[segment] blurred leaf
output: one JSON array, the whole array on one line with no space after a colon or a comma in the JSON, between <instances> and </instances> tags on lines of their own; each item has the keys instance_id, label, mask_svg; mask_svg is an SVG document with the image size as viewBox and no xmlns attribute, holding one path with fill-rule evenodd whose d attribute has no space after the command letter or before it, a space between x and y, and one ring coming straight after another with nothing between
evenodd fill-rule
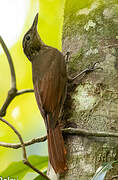
<instances>
[{"instance_id":1,"label":"blurred leaf","mask_svg":"<svg viewBox=\"0 0 118 180\"><path fill-rule=\"evenodd\" d=\"M107 172L111 169L113 164L116 163L118 163L117 161L111 161L113 162L106 163L102 166L97 169L96 173L92 179L90 180L103 180L106 175Z\"/></svg>"},{"instance_id":2,"label":"blurred leaf","mask_svg":"<svg viewBox=\"0 0 118 180\"><path fill-rule=\"evenodd\" d=\"M29 172L33 172L31 171L35 172L32 169L25 165L24 165L22 161L18 161L20 162L14 162L9 165L6 170L3 171L0 175L0 176L5 177L9 177L7 176L14 178L18 178L19 180L23 180L21 179ZM43 170L46 168L47 168L48 162L48 157L46 156L39 156L33 155L28 158L29 162L31 162L32 165L38 169Z\"/></svg>"},{"instance_id":3,"label":"blurred leaf","mask_svg":"<svg viewBox=\"0 0 118 180\"><path fill-rule=\"evenodd\" d=\"M44 180L44 178L43 177L39 175L40 176L38 176L33 180ZM47 172L48 171L44 171L45 176Z\"/></svg>"}]
</instances>

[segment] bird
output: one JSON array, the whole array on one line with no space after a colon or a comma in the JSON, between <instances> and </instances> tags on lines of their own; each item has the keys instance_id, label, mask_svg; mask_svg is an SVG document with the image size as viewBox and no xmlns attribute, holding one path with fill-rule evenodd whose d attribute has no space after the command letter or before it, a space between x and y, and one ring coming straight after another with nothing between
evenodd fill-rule
<instances>
[{"instance_id":1,"label":"bird","mask_svg":"<svg viewBox=\"0 0 118 180\"><path fill-rule=\"evenodd\" d=\"M57 49L53 47L46 45L42 40L37 30L38 18L38 13L37 13L34 19L33 23L31 27L24 36L22 46L23 46L23 50L25 54L31 63L32 65L32 75L34 90L35 95L39 110L44 120L45 126L46 126L48 143L48 151L50 164L51 164L55 172L60 174L65 172L67 170L66 151L63 138L62 133L60 126L60 120L64 102L66 97L67 87L67 74L65 58L63 54Z\"/></svg>"}]
</instances>

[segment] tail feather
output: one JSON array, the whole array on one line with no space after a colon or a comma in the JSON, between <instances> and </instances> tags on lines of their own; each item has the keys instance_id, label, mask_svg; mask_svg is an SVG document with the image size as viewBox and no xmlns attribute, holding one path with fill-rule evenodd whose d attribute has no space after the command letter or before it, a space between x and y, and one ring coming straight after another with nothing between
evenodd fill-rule
<instances>
[{"instance_id":1,"label":"tail feather","mask_svg":"<svg viewBox=\"0 0 118 180\"><path fill-rule=\"evenodd\" d=\"M48 136L48 146L49 158L50 162L56 173L63 173L66 169L67 171L66 159L65 154L66 156L66 151L64 146L64 142L61 131L59 125L57 125L56 128L52 129L54 128L49 128L47 138Z\"/></svg>"}]
</instances>

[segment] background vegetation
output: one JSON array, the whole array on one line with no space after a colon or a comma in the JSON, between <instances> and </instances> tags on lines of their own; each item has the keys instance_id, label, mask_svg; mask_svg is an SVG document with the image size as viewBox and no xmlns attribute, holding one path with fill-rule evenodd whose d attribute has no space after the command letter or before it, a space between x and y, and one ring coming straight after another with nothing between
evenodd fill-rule
<instances>
[{"instance_id":1,"label":"background vegetation","mask_svg":"<svg viewBox=\"0 0 118 180\"><path fill-rule=\"evenodd\" d=\"M29 0L30 6L27 15L26 19L24 19L24 27L20 36L18 40L9 50L13 59L13 62L15 67L17 83L17 87L19 90L22 89L33 88L31 70L31 65L25 56L23 52L22 45L22 40L24 35L30 27L38 10L39 12L39 17L38 30L40 34L43 41L47 44L56 47L61 50L61 37L63 17L63 13L64 1L62 0L33 0ZM7 120L15 126L19 130L23 137L24 141L31 139L31 138L41 136L46 134L44 124L36 103L35 98L33 93L25 94L14 99L8 108L5 118ZM1 83L0 90L0 107L1 107L7 95L10 85L10 71L6 56L3 52L0 55L0 85ZM5 148L0 147L0 173L12 162L21 160L22 158L20 149L16 150ZM0 141L5 142L14 143L19 141L10 128L6 126L0 121ZM38 155L47 155L47 143L40 143L31 146L27 148L28 156L33 154Z\"/></svg>"}]
</instances>

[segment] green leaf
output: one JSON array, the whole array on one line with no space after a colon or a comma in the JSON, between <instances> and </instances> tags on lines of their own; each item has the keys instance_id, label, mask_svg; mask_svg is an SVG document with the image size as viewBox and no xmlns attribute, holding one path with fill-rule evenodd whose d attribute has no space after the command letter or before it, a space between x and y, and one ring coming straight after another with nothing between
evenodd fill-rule
<instances>
[{"instance_id":1,"label":"green leaf","mask_svg":"<svg viewBox=\"0 0 118 180\"><path fill-rule=\"evenodd\" d=\"M18 161L20 162L14 162L9 165L1 174L0 172L0 176L5 177L3 178L10 176L8 177L14 178L18 178L19 180L23 180L21 179L29 172L33 172L31 171L35 172L32 169L25 165L24 165L22 161ZM41 156L33 155L28 158L28 159L31 164L38 169L42 170L41 171L45 169L46 167L47 169L48 161L48 157L46 156Z\"/></svg>"},{"instance_id":2,"label":"green leaf","mask_svg":"<svg viewBox=\"0 0 118 180\"><path fill-rule=\"evenodd\" d=\"M46 180L40 175L38 176L33 180ZM44 171L45 176L47 172L48 171Z\"/></svg>"},{"instance_id":3,"label":"green leaf","mask_svg":"<svg viewBox=\"0 0 118 180\"><path fill-rule=\"evenodd\" d=\"M107 172L112 168L112 164L117 163L116 161L111 161L113 162L106 163L102 166L97 169L96 173L92 179L90 180L103 180L105 177Z\"/></svg>"}]
</instances>

